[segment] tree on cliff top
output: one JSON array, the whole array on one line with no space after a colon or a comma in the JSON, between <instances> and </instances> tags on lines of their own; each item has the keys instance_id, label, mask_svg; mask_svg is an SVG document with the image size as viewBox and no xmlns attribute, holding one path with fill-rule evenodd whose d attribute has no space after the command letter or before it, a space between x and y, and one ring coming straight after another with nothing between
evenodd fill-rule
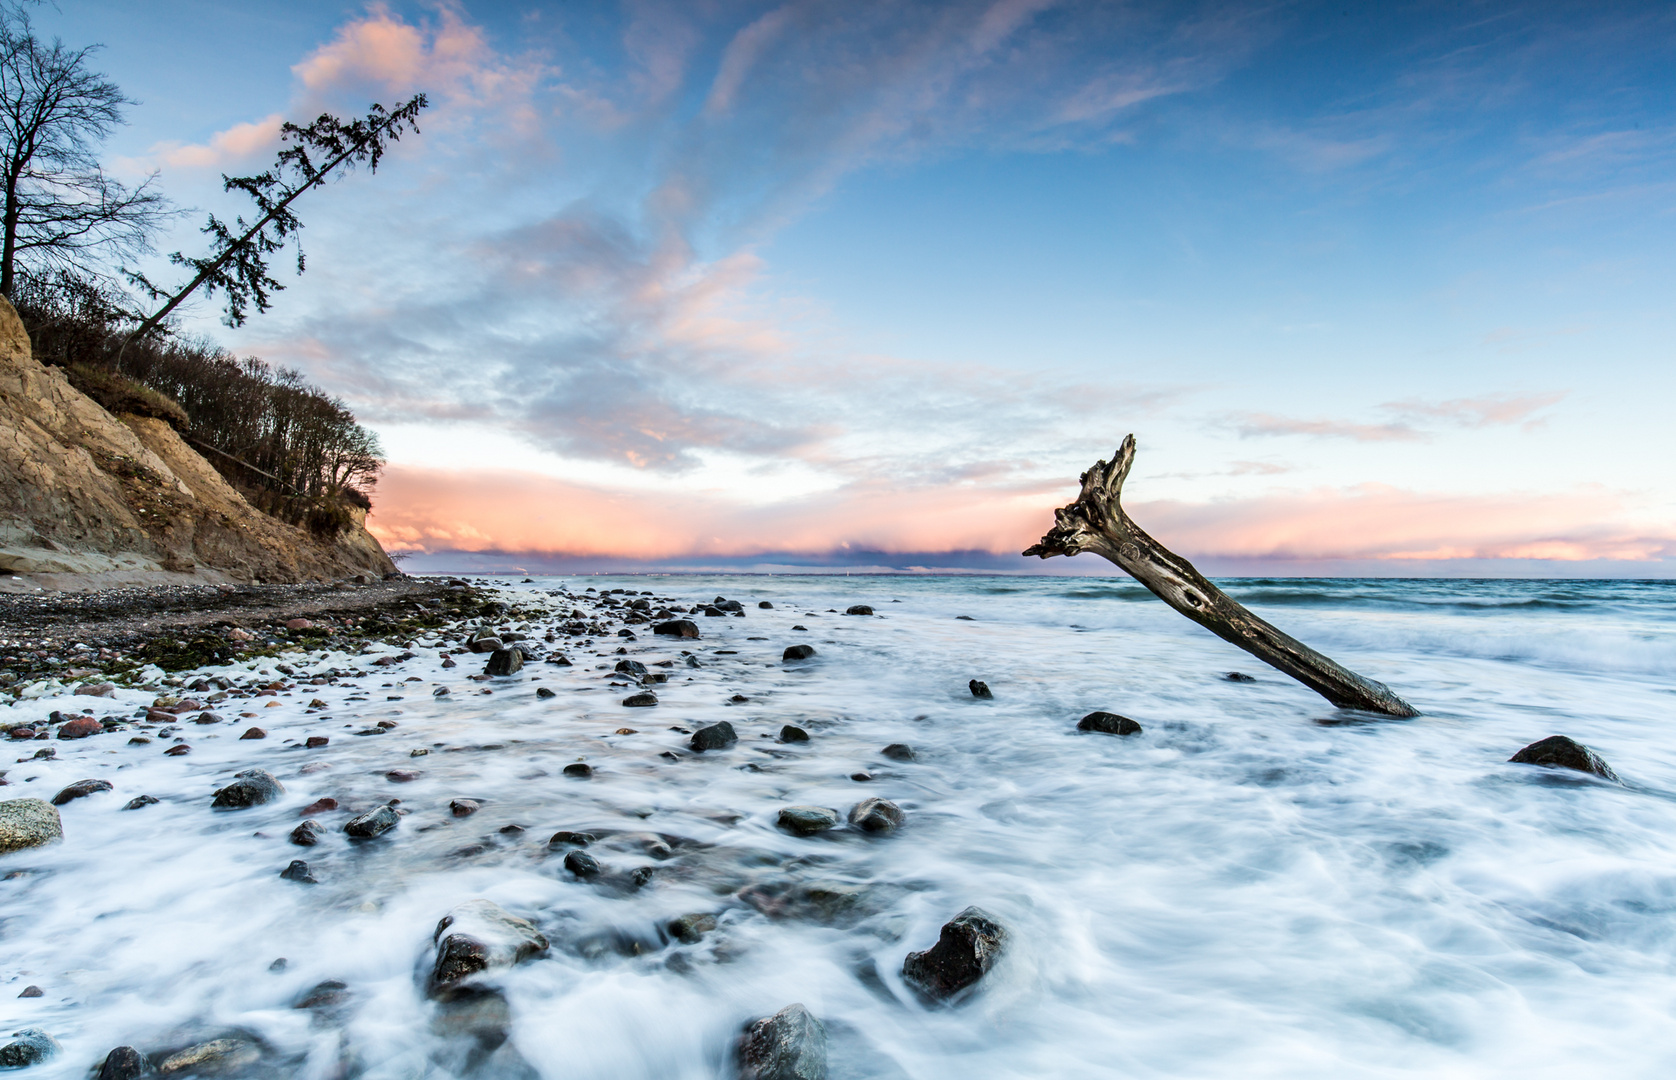
<instances>
[{"instance_id":1,"label":"tree on cliff top","mask_svg":"<svg viewBox=\"0 0 1676 1080\"><path fill-rule=\"evenodd\" d=\"M43 278L59 273L98 278L92 253L124 255L146 250L151 234L171 211L148 179L131 189L106 175L93 151L123 120L123 107L134 103L114 84L88 66L96 46L73 50L56 39L49 44L36 37L26 12L17 3L0 3L0 294L13 299L22 272Z\"/></svg>"}]
</instances>

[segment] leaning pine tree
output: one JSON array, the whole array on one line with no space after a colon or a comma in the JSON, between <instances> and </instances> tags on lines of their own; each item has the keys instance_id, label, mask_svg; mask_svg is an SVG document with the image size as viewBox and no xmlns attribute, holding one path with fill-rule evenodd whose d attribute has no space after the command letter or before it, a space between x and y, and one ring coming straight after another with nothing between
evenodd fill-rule
<instances>
[{"instance_id":1,"label":"leaning pine tree","mask_svg":"<svg viewBox=\"0 0 1676 1080\"><path fill-rule=\"evenodd\" d=\"M196 272L186 284L172 291L158 287L138 272L128 271L125 276L162 306L138 325L125 341L122 349L152 333L188 298L201 289L209 296L219 289L225 299L224 322L233 328L242 325L251 306L259 313L271 307L271 294L285 287L269 273L269 259L295 238L303 225L291 207L305 192L321 186L335 170L341 175L362 164L374 173L387 149L407 131L418 133L417 115L428 103L421 93L391 111L375 103L366 116L346 123L327 113L305 127L287 122L280 131L285 146L270 169L254 176L223 177L225 192L242 191L255 202L258 213L252 225L240 215L231 226L212 215L201 231L211 238L211 251L196 259L175 251L169 261ZM297 273L304 271L304 256L298 246Z\"/></svg>"}]
</instances>

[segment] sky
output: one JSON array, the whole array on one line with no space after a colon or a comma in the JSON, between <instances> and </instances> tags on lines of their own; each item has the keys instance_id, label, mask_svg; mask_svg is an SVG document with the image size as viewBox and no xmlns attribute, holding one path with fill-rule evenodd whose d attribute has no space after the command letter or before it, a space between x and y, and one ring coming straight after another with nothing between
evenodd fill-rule
<instances>
[{"instance_id":1,"label":"sky","mask_svg":"<svg viewBox=\"0 0 1676 1080\"><path fill-rule=\"evenodd\" d=\"M1089 466L1133 432L1140 446L1124 502L1139 525L1210 573L1676 577L1676 362L1676 9L1667 4L868 2L387 3L62 0L35 10L38 27L75 45L103 43L94 62L137 101L105 150L115 173L156 182L185 212L143 267L171 279L164 252L200 252L203 215L245 212L219 178L267 167L281 123L429 94L431 107L375 174L356 173L299 202L308 270L240 330L219 325L213 301L188 310L181 329L304 372L378 432L389 455L370 527L414 569L869 568L1112 573L1098 558L1021 560Z\"/></svg>"}]
</instances>

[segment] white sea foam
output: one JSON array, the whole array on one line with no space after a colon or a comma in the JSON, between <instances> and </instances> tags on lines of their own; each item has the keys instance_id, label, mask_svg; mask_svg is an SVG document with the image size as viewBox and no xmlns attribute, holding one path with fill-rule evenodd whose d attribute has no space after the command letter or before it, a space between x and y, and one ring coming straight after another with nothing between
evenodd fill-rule
<instances>
[{"instance_id":1,"label":"white sea foam","mask_svg":"<svg viewBox=\"0 0 1676 1080\"><path fill-rule=\"evenodd\" d=\"M720 593L747 602L747 618L701 618L699 643L644 638L627 649L648 662L693 650L704 667L674 666L656 709L625 709L604 676L615 641L486 685L441 668L436 648L351 686L301 686L252 718L182 730L194 752L175 759L114 733L55 745L59 760L11 765L1 797L44 796L85 777L110 779L116 790L64 806L64 844L0 857L5 1024L50 1030L66 1051L35 1074L79 1078L117 1044L155 1050L234 1029L258 1036L296 1077L449 1075L465 1066L432 1024L424 983L436 920L461 901L483 896L538 924L554 948L500 978L512 1011L510 1048L480 1068L480 1076L717 1078L742 1023L799 1000L828 1025L837 1077L1123 1077L1664 1076L1676 1051L1676 759L1667 736L1676 649L1665 586L1403 583L1239 583L1233 589L1283 628L1397 690L1427 714L1416 720L1356 723L1119 580L600 578L584 584L652 590L690 602ZM977 997L954 1009L925 1009L900 981L902 958L969 903L990 909L1011 929L1010 951ZM590 850L613 870L660 865L652 884L633 892L577 882L545 848L552 831L591 827L678 837L677 856L659 864L628 839L606 838ZM896 800L910 819L897 835L794 838L773 827L784 804L847 807L868 794ZM325 795L362 809L396 796L411 813L385 838L355 846L339 832L348 810L320 815L331 835L312 850L285 841L303 806ZM1621 773L1622 786L1505 762L1519 746L1557 732L1592 745ZM289 789L278 804L212 813L210 792L250 765L271 769ZM796 883L853 892L855 905L831 918L765 916L763 899ZM725 718L740 732L735 749L691 757L678 731ZM328 1022L290 1006L326 978L347 983L351 1001ZM1137 718L1146 732L1129 738L1077 734L1075 720L1097 707ZM684 912L713 912L721 925L695 946L671 942L660 927ZM6 709L8 722L41 718L67 699L48 696ZM319 886L281 881L277 872L297 856L313 865ZM810 730L807 746L768 739L786 722ZM815 645L812 662L782 665L784 645ZM325 751L283 745L312 733L333 736ZM455 797L484 800L476 816L451 817ZM919 760L895 763L878 751L908 742ZM401 725L383 737L351 735L386 717ZM309 671L366 661L315 653ZM561 767L583 758L595 778L568 781ZM331 703L330 722L302 711L315 696ZM972 699L970 678L987 680L996 700ZM236 739L250 723L270 731L265 742ZM421 771L411 784L384 779L395 768ZM836 615L859 601L882 617ZM151 698L123 690L123 712ZM161 804L122 811L140 793ZM13 999L33 982L45 997Z\"/></svg>"}]
</instances>

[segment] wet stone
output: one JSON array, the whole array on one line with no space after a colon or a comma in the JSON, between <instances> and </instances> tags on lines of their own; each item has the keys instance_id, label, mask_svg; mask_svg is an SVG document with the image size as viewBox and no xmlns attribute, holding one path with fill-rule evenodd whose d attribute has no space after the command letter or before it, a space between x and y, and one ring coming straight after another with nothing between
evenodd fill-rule
<instances>
[{"instance_id":1,"label":"wet stone","mask_svg":"<svg viewBox=\"0 0 1676 1080\"><path fill-rule=\"evenodd\" d=\"M98 1074L97 1080L138 1080L147 1072L147 1063L137 1050L130 1046L119 1046L109 1052L103 1062Z\"/></svg>"},{"instance_id":2,"label":"wet stone","mask_svg":"<svg viewBox=\"0 0 1676 1080\"><path fill-rule=\"evenodd\" d=\"M101 733L103 728L98 721L90 717L78 717L62 725L56 737L61 740L74 740L84 738Z\"/></svg>"},{"instance_id":3,"label":"wet stone","mask_svg":"<svg viewBox=\"0 0 1676 1080\"><path fill-rule=\"evenodd\" d=\"M475 813L481 808L481 802L471 799L454 799L449 804L452 817L465 817Z\"/></svg>"},{"instance_id":4,"label":"wet stone","mask_svg":"<svg viewBox=\"0 0 1676 1080\"><path fill-rule=\"evenodd\" d=\"M329 743L329 737L323 736L309 736L305 742L305 747L309 749L325 748Z\"/></svg>"},{"instance_id":5,"label":"wet stone","mask_svg":"<svg viewBox=\"0 0 1676 1080\"><path fill-rule=\"evenodd\" d=\"M644 691L630 696L622 700L622 705L626 707L651 707L658 705L658 699L655 694L649 691Z\"/></svg>"},{"instance_id":6,"label":"wet stone","mask_svg":"<svg viewBox=\"0 0 1676 1080\"><path fill-rule=\"evenodd\" d=\"M852 605L846 610L845 614L851 616L870 616L874 614L874 609L870 606L861 604Z\"/></svg>"},{"instance_id":7,"label":"wet stone","mask_svg":"<svg viewBox=\"0 0 1676 1080\"><path fill-rule=\"evenodd\" d=\"M177 744L164 751L165 756L185 756L191 753L191 747L187 744Z\"/></svg>"},{"instance_id":8,"label":"wet stone","mask_svg":"<svg viewBox=\"0 0 1676 1080\"><path fill-rule=\"evenodd\" d=\"M522 669L524 662L523 651L515 648L499 648L494 651L486 665L484 673L491 676L509 676Z\"/></svg>"},{"instance_id":9,"label":"wet stone","mask_svg":"<svg viewBox=\"0 0 1676 1080\"><path fill-rule=\"evenodd\" d=\"M304 820L291 831L288 838L291 843L298 846L316 846L326 835L326 829L317 820Z\"/></svg>"},{"instance_id":10,"label":"wet stone","mask_svg":"<svg viewBox=\"0 0 1676 1080\"><path fill-rule=\"evenodd\" d=\"M579 762L566 765L562 771L565 776L577 779L587 779L592 777L594 770L588 764Z\"/></svg>"},{"instance_id":11,"label":"wet stone","mask_svg":"<svg viewBox=\"0 0 1676 1080\"><path fill-rule=\"evenodd\" d=\"M28 985L18 995L19 998L39 998L44 996L44 991L39 985Z\"/></svg>"},{"instance_id":12,"label":"wet stone","mask_svg":"<svg viewBox=\"0 0 1676 1080\"><path fill-rule=\"evenodd\" d=\"M993 699L994 695L985 682L974 679L969 681L969 689L973 697L979 699Z\"/></svg>"},{"instance_id":13,"label":"wet stone","mask_svg":"<svg viewBox=\"0 0 1676 1080\"><path fill-rule=\"evenodd\" d=\"M556 697L556 692L546 687L539 687L536 692L536 696L540 699L550 699Z\"/></svg>"},{"instance_id":14,"label":"wet stone","mask_svg":"<svg viewBox=\"0 0 1676 1080\"><path fill-rule=\"evenodd\" d=\"M895 803L879 798L867 798L856 804L849 812L848 819L851 825L864 831L883 834L893 832L905 822L905 814Z\"/></svg>"},{"instance_id":15,"label":"wet stone","mask_svg":"<svg viewBox=\"0 0 1676 1080\"><path fill-rule=\"evenodd\" d=\"M336 980L325 980L312 987L293 1007L297 1009L317 1010L330 1008L346 1003L350 997L346 983Z\"/></svg>"},{"instance_id":16,"label":"wet stone","mask_svg":"<svg viewBox=\"0 0 1676 1080\"><path fill-rule=\"evenodd\" d=\"M614 668L616 672L628 674L637 677L642 677L648 674L648 669L643 663L633 660L625 659L617 662Z\"/></svg>"},{"instance_id":17,"label":"wet stone","mask_svg":"<svg viewBox=\"0 0 1676 1080\"><path fill-rule=\"evenodd\" d=\"M211 725L220 723L223 719L219 715L212 712L203 712L191 718L191 722L201 725Z\"/></svg>"},{"instance_id":18,"label":"wet stone","mask_svg":"<svg viewBox=\"0 0 1676 1080\"><path fill-rule=\"evenodd\" d=\"M700 635L697 625L690 620L683 619L663 622L654 625L653 633L657 635L674 637L684 639L698 639Z\"/></svg>"},{"instance_id":19,"label":"wet stone","mask_svg":"<svg viewBox=\"0 0 1676 1080\"><path fill-rule=\"evenodd\" d=\"M25 1028L13 1032L11 1040L0 1046L0 1068L21 1068L41 1063L54 1057L61 1051L61 1046L50 1034L38 1028Z\"/></svg>"},{"instance_id":20,"label":"wet stone","mask_svg":"<svg viewBox=\"0 0 1676 1080\"><path fill-rule=\"evenodd\" d=\"M1252 676L1236 671L1225 672L1224 679L1227 681L1239 683L1253 683L1257 680Z\"/></svg>"},{"instance_id":21,"label":"wet stone","mask_svg":"<svg viewBox=\"0 0 1676 1080\"><path fill-rule=\"evenodd\" d=\"M787 647L782 654L783 662L799 661L811 658L817 654L813 646L802 644Z\"/></svg>"},{"instance_id":22,"label":"wet stone","mask_svg":"<svg viewBox=\"0 0 1676 1080\"><path fill-rule=\"evenodd\" d=\"M1123 736L1141 733L1143 729L1138 722L1120 715L1103 711L1097 711L1089 713L1078 722L1077 729L1081 731Z\"/></svg>"},{"instance_id":23,"label":"wet stone","mask_svg":"<svg viewBox=\"0 0 1676 1080\"><path fill-rule=\"evenodd\" d=\"M900 743L893 743L884 747L881 752L884 757L901 762L910 762L915 760L915 755L912 749L908 745Z\"/></svg>"},{"instance_id":24,"label":"wet stone","mask_svg":"<svg viewBox=\"0 0 1676 1080\"><path fill-rule=\"evenodd\" d=\"M928 950L910 953L905 959L902 970L903 979L927 998L937 1001L946 1001L977 982L991 969L1005 947L1007 936L1005 928L992 916L976 906L967 908L941 928L938 942Z\"/></svg>"},{"instance_id":25,"label":"wet stone","mask_svg":"<svg viewBox=\"0 0 1676 1080\"><path fill-rule=\"evenodd\" d=\"M778 736L778 740L783 743L805 743L810 741L810 737L807 731L797 726L788 724L782 727Z\"/></svg>"},{"instance_id":26,"label":"wet stone","mask_svg":"<svg viewBox=\"0 0 1676 1080\"><path fill-rule=\"evenodd\" d=\"M433 936L437 948L436 959L430 979L430 989L433 995L457 985L470 976L497 968L508 967L539 955L549 948L548 940L529 921L513 915L487 899L474 899L458 906L440 921Z\"/></svg>"},{"instance_id":27,"label":"wet stone","mask_svg":"<svg viewBox=\"0 0 1676 1080\"><path fill-rule=\"evenodd\" d=\"M0 802L0 853L4 853L36 847L60 841L63 837L62 823L58 810L42 799L25 798Z\"/></svg>"},{"instance_id":28,"label":"wet stone","mask_svg":"<svg viewBox=\"0 0 1676 1080\"><path fill-rule=\"evenodd\" d=\"M799 836L808 836L817 834L835 827L840 823L841 819L837 811L828 808L811 806L793 806L780 809L776 823L780 828Z\"/></svg>"},{"instance_id":29,"label":"wet stone","mask_svg":"<svg viewBox=\"0 0 1676 1080\"><path fill-rule=\"evenodd\" d=\"M272 774L262 769L250 769L236 773L234 781L215 793L213 807L221 809L243 809L271 802L284 794L285 789Z\"/></svg>"},{"instance_id":30,"label":"wet stone","mask_svg":"<svg viewBox=\"0 0 1676 1080\"><path fill-rule=\"evenodd\" d=\"M696 944L701 940L704 934L714 930L718 924L714 916L703 913L690 913L671 920L666 927L671 937L684 944Z\"/></svg>"},{"instance_id":31,"label":"wet stone","mask_svg":"<svg viewBox=\"0 0 1676 1080\"><path fill-rule=\"evenodd\" d=\"M343 831L349 836L360 839L374 838L394 828L399 824L400 818L394 809L388 806L381 806L371 811L358 815L345 824Z\"/></svg>"},{"instance_id":32,"label":"wet stone","mask_svg":"<svg viewBox=\"0 0 1676 1080\"><path fill-rule=\"evenodd\" d=\"M1576 770L1614 781L1620 779L1603 759L1587 747L1565 736L1555 735L1538 741L1523 748L1510 758L1510 762Z\"/></svg>"},{"instance_id":33,"label":"wet stone","mask_svg":"<svg viewBox=\"0 0 1676 1080\"><path fill-rule=\"evenodd\" d=\"M733 746L737 741L737 735L730 722L723 721L697 729L691 736L689 744L693 750L700 752L722 749Z\"/></svg>"},{"instance_id":34,"label":"wet stone","mask_svg":"<svg viewBox=\"0 0 1676 1080\"><path fill-rule=\"evenodd\" d=\"M261 1049L250 1042L234 1038L224 1038L197 1044L166 1057L158 1066L159 1072L166 1076L185 1076L234 1072L254 1064L261 1059Z\"/></svg>"},{"instance_id":35,"label":"wet stone","mask_svg":"<svg viewBox=\"0 0 1676 1080\"><path fill-rule=\"evenodd\" d=\"M158 804L159 800L153 796L147 795L141 795L134 798L124 805L123 810L136 810L146 806Z\"/></svg>"},{"instance_id":36,"label":"wet stone","mask_svg":"<svg viewBox=\"0 0 1676 1080\"><path fill-rule=\"evenodd\" d=\"M317 800L302 809L300 816L307 817L320 813L338 809L339 804L335 798L327 797Z\"/></svg>"},{"instance_id":37,"label":"wet stone","mask_svg":"<svg viewBox=\"0 0 1676 1080\"><path fill-rule=\"evenodd\" d=\"M113 790L113 785L108 781L97 779L86 779L69 785L58 792L51 801L54 806L63 806L74 800L96 793L109 791Z\"/></svg>"},{"instance_id":38,"label":"wet stone","mask_svg":"<svg viewBox=\"0 0 1676 1080\"><path fill-rule=\"evenodd\" d=\"M561 830L553 834L549 841L549 845L555 846L570 845L578 847L587 847L598 839L594 834L578 831Z\"/></svg>"},{"instance_id":39,"label":"wet stone","mask_svg":"<svg viewBox=\"0 0 1676 1080\"><path fill-rule=\"evenodd\" d=\"M827 1042L824 1027L802 1004L793 1004L768 1017L759 1019L747 1026L739 1046L739 1073L741 1080L824 1080L827 1076Z\"/></svg>"},{"instance_id":40,"label":"wet stone","mask_svg":"<svg viewBox=\"0 0 1676 1080\"><path fill-rule=\"evenodd\" d=\"M294 860L278 875L283 879L308 884L318 884L317 880L313 875L308 864L302 860Z\"/></svg>"},{"instance_id":41,"label":"wet stone","mask_svg":"<svg viewBox=\"0 0 1676 1080\"><path fill-rule=\"evenodd\" d=\"M770 602L765 600L758 602L758 608L764 610L772 610L775 606Z\"/></svg>"},{"instance_id":42,"label":"wet stone","mask_svg":"<svg viewBox=\"0 0 1676 1080\"><path fill-rule=\"evenodd\" d=\"M572 849L566 853L563 862L564 868L577 877L584 880L592 880L598 878L602 872L602 868L596 859L582 851L577 849Z\"/></svg>"}]
</instances>

